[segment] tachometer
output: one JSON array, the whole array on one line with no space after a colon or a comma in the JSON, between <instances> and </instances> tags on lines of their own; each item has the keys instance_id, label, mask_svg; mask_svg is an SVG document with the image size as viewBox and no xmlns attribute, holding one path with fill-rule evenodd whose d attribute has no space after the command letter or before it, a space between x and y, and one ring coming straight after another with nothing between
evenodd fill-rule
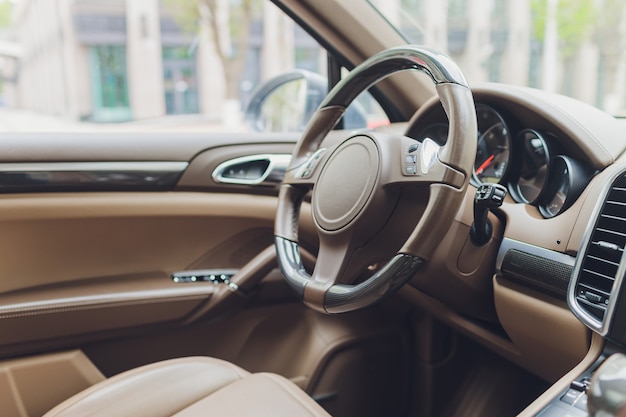
<instances>
[{"instance_id":1,"label":"tachometer","mask_svg":"<svg viewBox=\"0 0 626 417\"><path fill-rule=\"evenodd\" d=\"M512 144L511 135L506 123L500 114L490 107L479 103L476 108L478 127L478 143L473 175L473 179L476 185L484 182L493 183L499 183L505 176L509 167L510 157L510 152Z\"/></svg>"}]
</instances>

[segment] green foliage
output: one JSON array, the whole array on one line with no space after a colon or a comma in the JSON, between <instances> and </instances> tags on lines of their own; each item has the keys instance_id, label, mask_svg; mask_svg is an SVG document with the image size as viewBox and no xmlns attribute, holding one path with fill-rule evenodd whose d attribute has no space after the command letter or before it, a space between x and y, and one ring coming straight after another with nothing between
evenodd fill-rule
<instances>
[{"instance_id":1,"label":"green foliage","mask_svg":"<svg viewBox=\"0 0 626 417\"><path fill-rule=\"evenodd\" d=\"M0 28L5 28L11 25L11 19L13 8L13 3L8 1L0 2Z\"/></svg>"},{"instance_id":2,"label":"green foliage","mask_svg":"<svg viewBox=\"0 0 626 417\"><path fill-rule=\"evenodd\" d=\"M568 56L573 54L584 40L588 38L592 31L597 21L597 12L594 0L558 0L556 15L557 30L560 43L560 50L563 56ZM548 0L531 0L531 10L533 17L533 34L535 38L540 41L544 41Z\"/></svg>"}]
</instances>

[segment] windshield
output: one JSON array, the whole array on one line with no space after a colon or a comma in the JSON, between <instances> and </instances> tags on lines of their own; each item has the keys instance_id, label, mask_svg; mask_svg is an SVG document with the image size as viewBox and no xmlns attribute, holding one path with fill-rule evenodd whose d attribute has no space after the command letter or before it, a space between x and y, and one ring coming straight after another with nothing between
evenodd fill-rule
<instances>
[{"instance_id":1,"label":"windshield","mask_svg":"<svg viewBox=\"0 0 626 417\"><path fill-rule=\"evenodd\" d=\"M327 91L328 52L304 29L269 0L0 0L0 132L7 131L189 131L196 132L301 131ZM626 0L368 0L410 42L442 50L457 62L471 84L488 81L535 87L571 96L616 115L626 115ZM345 115L344 128L376 127L390 123L388 117L376 100L364 93ZM354 1L367 7L366 0Z\"/></svg>"},{"instance_id":2,"label":"windshield","mask_svg":"<svg viewBox=\"0 0 626 417\"><path fill-rule=\"evenodd\" d=\"M615 115L626 115L626 0L370 0L371 4L394 26L409 43L422 44L444 51L457 62L471 84L483 82L496 82L533 87L570 96L593 105Z\"/></svg>"}]
</instances>

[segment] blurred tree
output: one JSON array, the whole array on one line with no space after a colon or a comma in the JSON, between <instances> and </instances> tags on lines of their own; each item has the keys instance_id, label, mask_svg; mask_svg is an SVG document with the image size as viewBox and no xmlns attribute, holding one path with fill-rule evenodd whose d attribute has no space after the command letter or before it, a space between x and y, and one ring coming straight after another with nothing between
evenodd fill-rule
<instances>
[{"instance_id":1,"label":"blurred tree","mask_svg":"<svg viewBox=\"0 0 626 417\"><path fill-rule=\"evenodd\" d=\"M559 0L557 5L556 20L557 29L559 44L559 51L563 58L567 58L575 54L583 42L588 39L592 32L596 21L596 9L594 0ZM531 0L530 4L533 17L533 34L536 39L542 43L545 39L545 33L548 5L548 0Z\"/></svg>"},{"instance_id":2,"label":"blurred tree","mask_svg":"<svg viewBox=\"0 0 626 417\"><path fill-rule=\"evenodd\" d=\"M568 68L574 65L574 56L585 41L591 41L597 45L599 54L597 73L596 105L610 112L614 110L616 98L611 96L615 88L618 72L626 50L626 0L558 0L558 7L556 16L559 45L559 52L564 61L564 66ZM535 38L542 43L545 39L546 15L548 0L531 0L531 9L534 16L533 23L533 33ZM597 61L594 57L590 62Z\"/></svg>"},{"instance_id":3,"label":"blurred tree","mask_svg":"<svg viewBox=\"0 0 626 417\"><path fill-rule=\"evenodd\" d=\"M169 6L173 16L183 30L196 35L200 34L202 26L207 28L214 43L216 53L221 61L226 89L226 99L239 99L239 85L246 61L250 34L250 23L259 15L261 8L261 0L165 0L165 4Z\"/></svg>"}]
</instances>

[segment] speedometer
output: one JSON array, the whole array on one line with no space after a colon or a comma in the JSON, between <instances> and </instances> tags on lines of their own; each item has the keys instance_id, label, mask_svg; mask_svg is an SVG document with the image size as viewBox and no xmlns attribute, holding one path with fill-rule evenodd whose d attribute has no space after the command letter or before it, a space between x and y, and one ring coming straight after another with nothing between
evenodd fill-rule
<instances>
[{"instance_id":1,"label":"speedometer","mask_svg":"<svg viewBox=\"0 0 626 417\"><path fill-rule=\"evenodd\" d=\"M476 157L474 166L473 179L477 185L484 182L493 183L499 183L505 176L509 167L510 153L512 142L511 135L506 123L500 114L490 107L479 103L476 108L478 127L478 140Z\"/></svg>"}]
</instances>

